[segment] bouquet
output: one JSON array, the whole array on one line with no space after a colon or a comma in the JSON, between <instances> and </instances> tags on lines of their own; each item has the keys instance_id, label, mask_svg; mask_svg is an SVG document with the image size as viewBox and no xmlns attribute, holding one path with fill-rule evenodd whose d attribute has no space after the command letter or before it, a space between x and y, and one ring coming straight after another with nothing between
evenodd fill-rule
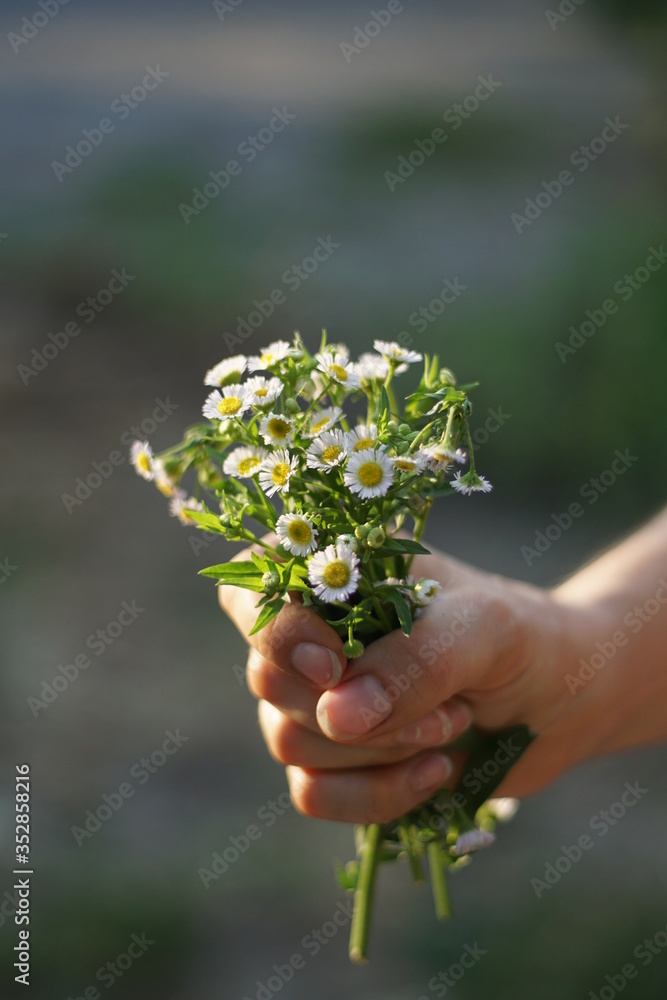
<instances>
[{"instance_id":1,"label":"bouquet","mask_svg":"<svg viewBox=\"0 0 667 1000\"><path fill-rule=\"evenodd\" d=\"M439 596L439 583L410 575L415 554L430 554L421 541L429 511L439 496L489 492L491 484L476 471L469 421L472 407L467 394L476 384L458 385L450 369L440 367L438 357L424 357L395 343L375 341L375 350L352 362L344 344L328 344L325 333L314 357L297 333L292 343L275 341L255 356L229 357L207 372L204 382L211 390L203 406L204 422L189 428L179 444L156 457L147 442L135 442L130 455L137 472L170 499L170 512L185 524L253 546L251 559L214 565L200 572L223 586L236 586L261 594L253 634L268 625L288 601L300 601L325 619L343 640L347 659L361 657L367 644L399 627L409 637L414 620ZM513 814L515 802L489 798L533 738L524 726L492 734L471 730L455 745L469 754L457 791L443 790L411 813L388 823L356 828L357 857L338 873L342 887L356 894L349 955L357 962L366 959L374 880L380 862L406 858L415 881L422 880L423 861L427 859L437 916L449 916L446 874L464 866L474 851L492 842L495 823ZM395 379L423 361L420 383L400 407L395 392ZM489 759L496 762L483 782L469 779ZM190 472L197 482L193 496L180 484ZM513 755L497 753L502 740L512 738Z\"/></svg>"}]
</instances>

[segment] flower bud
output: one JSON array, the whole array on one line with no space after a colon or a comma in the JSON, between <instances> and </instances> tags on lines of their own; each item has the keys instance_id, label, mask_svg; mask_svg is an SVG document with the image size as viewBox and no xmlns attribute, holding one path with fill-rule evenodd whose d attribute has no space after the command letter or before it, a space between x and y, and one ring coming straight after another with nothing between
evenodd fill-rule
<instances>
[{"instance_id":1,"label":"flower bud","mask_svg":"<svg viewBox=\"0 0 667 1000\"><path fill-rule=\"evenodd\" d=\"M355 659L360 657L363 655L365 648L361 641L354 639L345 643L343 650L344 655L349 659Z\"/></svg>"},{"instance_id":2,"label":"flower bud","mask_svg":"<svg viewBox=\"0 0 667 1000\"><path fill-rule=\"evenodd\" d=\"M442 368L439 373L439 378L442 384L455 387L457 383L454 373L450 369Z\"/></svg>"},{"instance_id":3,"label":"flower bud","mask_svg":"<svg viewBox=\"0 0 667 1000\"><path fill-rule=\"evenodd\" d=\"M409 424L405 423L401 423L398 428L398 432L402 435L407 435L411 433L411 428Z\"/></svg>"},{"instance_id":4,"label":"flower bud","mask_svg":"<svg viewBox=\"0 0 667 1000\"><path fill-rule=\"evenodd\" d=\"M279 589L281 580L278 572L276 569L265 572L262 578L262 584L265 594L269 596L275 595Z\"/></svg>"},{"instance_id":5,"label":"flower bud","mask_svg":"<svg viewBox=\"0 0 667 1000\"><path fill-rule=\"evenodd\" d=\"M366 525L358 525L354 533L356 538L360 541L364 541L368 535L370 528Z\"/></svg>"},{"instance_id":6,"label":"flower bud","mask_svg":"<svg viewBox=\"0 0 667 1000\"><path fill-rule=\"evenodd\" d=\"M290 396L285 402L285 408L288 414L295 415L299 413L301 409L296 399Z\"/></svg>"},{"instance_id":7,"label":"flower bud","mask_svg":"<svg viewBox=\"0 0 667 1000\"><path fill-rule=\"evenodd\" d=\"M375 527L370 530L367 537L367 545L374 549L378 549L382 547L386 540L386 533L382 527Z\"/></svg>"},{"instance_id":8,"label":"flower bud","mask_svg":"<svg viewBox=\"0 0 667 1000\"><path fill-rule=\"evenodd\" d=\"M393 434L397 433L399 429L398 423L394 420L390 420L387 425L387 429Z\"/></svg>"},{"instance_id":9,"label":"flower bud","mask_svg":"<svg viewBox=\"0 0 667 1000\"><path fill-rule=\"evenodd\" d=\"M222 527L226 529L230 529L238 526L238 521L231 513L227 512L223 512L219 518Z\"/></svg>"}]
</instances>

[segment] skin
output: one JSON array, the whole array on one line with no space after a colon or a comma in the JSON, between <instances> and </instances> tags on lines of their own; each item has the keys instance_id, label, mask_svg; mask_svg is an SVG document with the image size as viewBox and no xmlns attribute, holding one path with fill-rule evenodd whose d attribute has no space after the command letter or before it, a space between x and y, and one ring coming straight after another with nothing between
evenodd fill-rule
<instances>
[{"instance_id":1,"label":"skin","mask_svg":"<svg viewBox=\"0 0 667 1000\"><path fill-rule=\"evenodd\" d=\"M259 702L260 725L270 753L286 770L294 806L308 816L347 822L387 822L418 805L445 784L452 786L463 761L445 748L471 724L491 730L526 722L540 736L512 770L496 795L523 797L543 788L564 771L589 757L667 738L667 511L553 590L545 590L482 572L440 553L415 558L412 574L437 579L443 592L416 622L410 640L397 631L368 646L363 656L348 663L342 653L342 639L311 610L294 601L266 629L249 639L248 686ZM245 637L256 619L257 594L229 587L219 587L220 603ZM597 642L608 650L601 668L572 691L572 681L598 651Z\"/></svg>"}]
</instances>

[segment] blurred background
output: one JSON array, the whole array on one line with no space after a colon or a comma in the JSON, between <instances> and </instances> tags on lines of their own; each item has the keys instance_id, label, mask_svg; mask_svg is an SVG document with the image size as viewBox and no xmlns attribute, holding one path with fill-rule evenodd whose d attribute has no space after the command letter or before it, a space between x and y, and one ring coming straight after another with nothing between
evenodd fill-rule
<instances>
[{"instance_id":1,"label":"blurred background","mask_svg":"<svg viewBox=\"0 0 667 1000\"><path fill-rule=\"evenodd\" d=\"M446 995L433 980L477 942L485 955L455 988L458 998L569 1000L602 991L641 942L667 926L664 826L667 815L664 746L590 763L524 804L511 828L453 884L454 921L436 925L427 888L413 889L406 869L382 870L370 965L354 969L347 961L347 926L328 937L341 901L333 864L353 856L351 828L304 819L285 807L285 777L264 750L242 673L244 643L217 609L214 587L196 572L233 552L170 519L160 496L135 478L126 458L137 429L159 451L201 415L203 371L232 353L250 353L297 330L315 347L322 327L357 353L407 330L417 351L437 351L462 381L480 380L474 397L479 466L496 487L489 497L451 498L432 519L429 541L479 566L538 584L552 584L663 505L667 480L664 451L666 270L655 267L665 235L665 20L663 3L405 2L380 31L367 3L219 2L4 2L0 34L3 99L0 183L0 385L3 416L0 605L2 645L0 995L14 995L13 765L30 761L33 781L32 997L48 1000L105 995L172 1000L362 997L366 1000L414 1000ZM635 780L650 793L540 900L530 884ZM522 553L612 462L617 448L638 460L585 506L585 515L539 556ZM205 889L201 872L253 824L262 836ZM661 954L627 986L627 997L663 998L667 954ZM277 288L282 302L243 343L236 329ZM440 126L448 138L424 159L410 154ZM223 189L205 185L234 158L242 167ZM302 264L321 240L338 244L316 268ZM544 188L569 167L575 181L551 199ZM306 962L288 983L275 972L299 952ZM606 149L597 142L608 118L624 126ZM500 83L482 102L471 99L481 77ZM123 958L134 935L145 941L129 968ZM114 811L108 803L129 781L133 795ZM440 297L447 280L464 290L445 305ZM116 625L124 602L137 608L129 625ZM314 930L324 935L319 950L303 941ZM75 659L84 653L90 663L75 680Z\"/></svg>"}]
</instances>

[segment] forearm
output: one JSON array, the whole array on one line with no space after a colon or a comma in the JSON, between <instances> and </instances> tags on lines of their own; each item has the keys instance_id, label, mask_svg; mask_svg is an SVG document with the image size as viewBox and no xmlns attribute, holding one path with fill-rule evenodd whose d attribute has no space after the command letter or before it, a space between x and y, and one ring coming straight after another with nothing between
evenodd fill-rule
<instances>
[{"instance_id":1,"label":"forearm","mask_svg":"<svg viewBox=\"0 0 667 1000\"><path fill-rule=\"evenodd\" d=\"M667 510L660 515L629 538L584 568L554 591L553 596L561 605L589 615L592 624L588 653L584 650L570 682L573 698L585 689L586 701L591 697L599 708L600 752L611 751L667 738Z\"/></svg>"}]
</instances>

